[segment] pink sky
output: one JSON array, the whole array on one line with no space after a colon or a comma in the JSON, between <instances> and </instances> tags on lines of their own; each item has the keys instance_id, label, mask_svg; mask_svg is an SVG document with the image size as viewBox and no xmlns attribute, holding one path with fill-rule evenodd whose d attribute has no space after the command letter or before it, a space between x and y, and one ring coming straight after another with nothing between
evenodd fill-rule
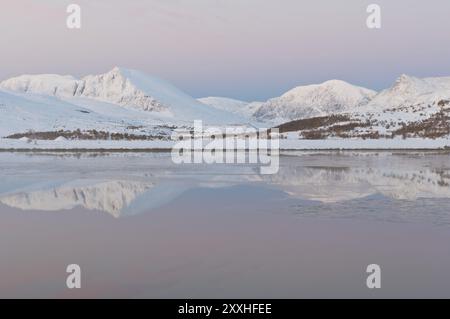
<instances>
[{"instance_id":1,"label":"pink sky","mask_svg":"<svg viewBox=\"0 0 450 319\"><path fill-rule=\"evenodd\" d=\"M165 78L196 97L212 95L228 96L247 100L264 99L278 95L297 85L314 83L336 78L375 89L386 88L402 73L418 76L435 76L450 75L450 20L448 16L450 4L449 0L436 0L431 3L418 0L351 0L341 1L325 0L311 1L289 0L135 0L131 1L107 0L2 0L0 15L0 36L2 43L0 54L0 79L24 73L58 73L80 75L104 72L116 65L138 69ZM70 3L78 3L82 8L82 30L70 30L65 27L66 7ZM366 26L366 6L371 3L378 3L382 8L382 29L370 31Z\"/></svg>"}]
</instances>

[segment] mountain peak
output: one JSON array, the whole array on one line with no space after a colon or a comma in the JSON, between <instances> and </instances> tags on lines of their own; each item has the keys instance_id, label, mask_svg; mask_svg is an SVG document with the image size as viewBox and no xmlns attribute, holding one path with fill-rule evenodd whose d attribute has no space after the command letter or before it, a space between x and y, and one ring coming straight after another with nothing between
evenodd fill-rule
<instances>
[{"instance_id":1,"label":"mountain peak","mask_svg":"<svg viewBox=\"0 0 450 319\"><path fill-rule=\"evenodd\" d=\"M409 95L413 95L420 94L420 92L425 92L433 89L431 83L429 83L424 79L422 79L411 76L404 74L398 77L392 87L387 91L391 91L398 96Z\"/></svg>"},{"instance_id":2,"label":"mountain peak","mask_svg":"<svg viewBox=\"0 0 450 319\"><path fill-rule=\"evenodd\" d=\"M320 84L316 84L304 86L299 86L287 92L281 96L270 100L262 105L260 109L254 115L261 120L271 120L280 122L330 114L352 111L359 107L367 104L376 94L376 92L365 88L356 86L341 80L330 80Z\"/></svg>"},{"instance_id":3,"label":"mountain peak","mask_svg":"<svg viewBox=\"0 0 450 319\"><path fill-rule=\"evenodd\" d=\"M89 75L83 78L85 85L82 95L87 97L147 111L151 111L164 112L168 115L173 112L170 109L178 105L197 103L200 104L191 97L181 91L171 84L163 80L136 70L116 66L111 70L106 73L98 75Z\"/></svg>"},{"instance_id":4,"label":"mountain peak","mask_svg":"<svg viewBox=\"0 0 450 319\"><path fill-rule=\"evenodd\" d=\"M351 84L345 81L337 79L331 79L326 81L319 85L328 86L352 86Z\"/></svg>"},{"instance_id":5,"label":"mountain peak","mask_svg":"<svg viewBox=\"0 0 450 319\"><path fill-rule=\"evenodd\" d=\"M336 79L332 79L319 84L315 84L300 86L294 88L283 94L283 96L308 94L306 95L321 95L326 94L327 91L332 91L336 94L351 94L357 92L358 95L362 91L369 95L373 95L377 93L372 90L357 86L351 84L345 81Z\"/></svg>"},{"instance_id":6,"label":"mountain peak","mask_svg":"<svg viewBox=\"0 0 450 319\"><path fill-rule=\"evenodd\" d=\"M124 77L128 77L130 75L134 73L141 73L142 75L142 72L136 70L123 67L115 66L111 69L111 70L105 73L106 74L120 75Z\"/></svg>"},{"instance_id":7,"label":"mountain peak","mask_svg":"<svg viewBox=\"0 0 450 319\"><path fill-rule=\"evenodd\" d=\"M83 80L86 79L96 77L100 77L107 78L111 79L120 78L124 80L129 77L132 72L138 72L136 71L125 68L117 66L115 66L110 70L104 73L92 75L88 75L83 78Z\"/></svg>"},{"instance_id":8,"label":"mountain peak","mask_svg":"<svg viewBox=\"0 0 450 319\"><path fill-rule=\"evenodd\" d=\"M397 78L397 82L407 81L413 78L413 77L406 74L402 74Z\"/></svg>"},{"instance_id":9,"label":"mountain peak","mask_svg":"<svg viewBox=\"0 0 450 319\"><path fill-rule=\"evenodd\" d=\"M401 74L396 80L394 84L394 86L401 86L410 85L419 80L419 79L405 74Z\"/></svg>"},{"instance_id":10,"label":"mountain peak","mask_svg":"<svg viewBox=\"0 0 450 319\"><path fill-rule=\"evenodd\" d=\"M122 68L118 66L114 66L110 72L119 73L120 73Z\"/></svg>"},{"instance_id":11,"label":"mountain peak","mask_svg":"<svg viewBox=\"0 0 450 319\"><path fill-rule=\"evenodd\" d=\"M104 75L117 76L123 76L123 68L121 68L117 66L116 66L109 71L105 73L104 74Z\"/></svg>"},{"instance_id":12,"label":"mountain peak","mask_svg":"<svg viewBox=\"0 0 450 319\"><path fill-rule=\"evenodd\" d=\"M450 77L417 78L409 75L403 74L399 76L391 87L381 92L370 102L370 106L376 109L394 109L400 107L409 107L413 106L418 107L418 105L422 107L435 104L440 100L448 98L450 87Z\"/></svg>"}]
</instances>

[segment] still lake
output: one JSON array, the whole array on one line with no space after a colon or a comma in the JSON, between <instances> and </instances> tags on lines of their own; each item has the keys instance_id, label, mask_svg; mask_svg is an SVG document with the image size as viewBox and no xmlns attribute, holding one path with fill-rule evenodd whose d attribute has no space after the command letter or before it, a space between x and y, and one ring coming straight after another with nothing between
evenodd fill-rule
<instances>
[{"instance_id":1,"label":"still lake","mask_svg":"<svg viewBox=\"0 0 450 319\"><path fill-rule=\"evenodd\" d=\"M281 155L279 172L274 175L259 175L256 165L240 164L190 164L176 165L171 160L170 153L0 153L0 298L26 297L95 298L349 298L450 297L450 156L448 152L429 151L325 152L288 152ZM366 285L366 266L374 263L381 266L381 289L368 289ZM66 267L70 264L81 265L81 289L67 289L66 284Z\"/></svg>"}]
</instances>

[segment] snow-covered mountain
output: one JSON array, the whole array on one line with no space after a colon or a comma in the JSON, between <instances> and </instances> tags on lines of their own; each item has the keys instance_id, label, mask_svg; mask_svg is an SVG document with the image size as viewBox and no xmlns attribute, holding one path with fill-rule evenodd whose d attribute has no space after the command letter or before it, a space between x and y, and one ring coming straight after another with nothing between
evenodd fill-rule
<instances>
[{"instance_id":1,"label":"snow-covered mountain","mask_svg":"<svg viewBox=\"0 0 450 319\"><path fill-rule=\"evenodd\" d=\"M25 75L9 79L0 83L0 89L27 94L42 95L60 98L70 102L72 98L84 98L113 104L141 111L147 111L166 118L166 122L192 121L199 119L211 124L238 123L246 122L242 118L232 113L212 108L196 100L166 81L143 73L139 71L115 67L110 71L104 74L87 76L79 80L71 76L65 76L48 74L40 75Z\"/></svg>"},{"instance_id":2,"label":"snow-covered mountain","mask_svg":"<svg viewBox=\"0 0 450 319\"><path fill-rule=\"evenodd\" d=\"M279 125L282 132L295 132L297 137L308 139L325 139L330 137L349 138L357 137L366 139L393 138L407 138L411 137L433 139L450 137L450 77L420 78L405 75L401 75L390 88L382 91L376 95L366 104L343 112L324 114L319 117L293 121Z\"/></svg>"},{"instance_id":3,"label":"snow-covered mountain","mask_svg":"<svg viewBox=\"0 0 450 319\"><path fill-rule=\"evenodd\" d=\"M236 114L247 118L251 118L256 111L260 108L263 103L261 102L246 102L234 99L222 97L206 97L198 99L201 103L208 105L217 109L222 110Z\"/></svg>"},{"instance_id":4,"label":"snow-covered mountain","mask_svg":"<svg viewBox=\"0 0 450 319\"><path fill-rule=\"evenodd\" d=\"M409 111L413 111L420 106L426 106L435 104L441 100L450 99L450 77L442 77L418 78L402 74L390 88L382 91L373 98L368 105L373 111L403 108L409 108Z\"/></svg>"},{"instance_id":5,"label":"snow-covered mountain","mask_svg":"<svg viewBox=\"0 0 450 319\"><path fill-rule=\"evenodd\" d=\"M271 99L262 105L256 112L254 116L261 120L267 120L277 123L281 123L293 120L353 111L366 104L376 95L376 92L368 89L352 85L346 82L338 80L330 80L321 84L302 86L297 87L276 98Z\"/></svg>"},{"instance_id":6,"label":"snow-covered mountain","mask_svg":"<svg viewBox=\"0 0 450 319\"><path fill-rule=\"evenodd\" d=\"M191 129L194 120L203 120L204 124L222 126L238 124L267 127L279 126L281 133L288 133L289 138L302 139L350 138L376 139L381 138L446 138L450 137L450 77L430 78L420 78L404 75L400 76L391 87L379 93L338 80L332 80L319 84L296 87L279 97L263 102L245 102L228 98L210 97L196 100L166 81L150 76L139 71L116 67L105 74L87 76L81 79L68 75L24 75L0 82L0 137L54 140L61 136L70 139L108 139L137 140L167 140L175 128ZM64 135L56 135L63 131Z\"/></svg>"}]
</instances>

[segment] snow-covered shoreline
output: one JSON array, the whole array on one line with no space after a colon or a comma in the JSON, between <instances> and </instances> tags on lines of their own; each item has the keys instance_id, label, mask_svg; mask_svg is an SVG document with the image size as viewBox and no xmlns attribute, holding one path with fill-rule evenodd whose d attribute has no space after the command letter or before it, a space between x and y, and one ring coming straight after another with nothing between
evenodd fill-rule
<instances>
[{"instance_id":1,"label":"snow-covered shoreline","mask_svg":"<svg viewBox=\"0 0 450 319\"><path fill-rule=\"evenodd\" d=\"M428 150L445 149L450 148L450 138L431 139L413 138L405 139L397 138L395 139L336 139L314 140L300 140L288 139L280 140L280 150L399 150L403 149L408 150L414 150L421 149ZM146 151L168 151L172 149L176 142L168 140L136 141L92 140L65 140L61 141L47 140L41 140L31 141L0 138L0 151L33 150L56 150L79 151L88 150L123 151L139 150Z\"/></svg>"}]
</instances>

